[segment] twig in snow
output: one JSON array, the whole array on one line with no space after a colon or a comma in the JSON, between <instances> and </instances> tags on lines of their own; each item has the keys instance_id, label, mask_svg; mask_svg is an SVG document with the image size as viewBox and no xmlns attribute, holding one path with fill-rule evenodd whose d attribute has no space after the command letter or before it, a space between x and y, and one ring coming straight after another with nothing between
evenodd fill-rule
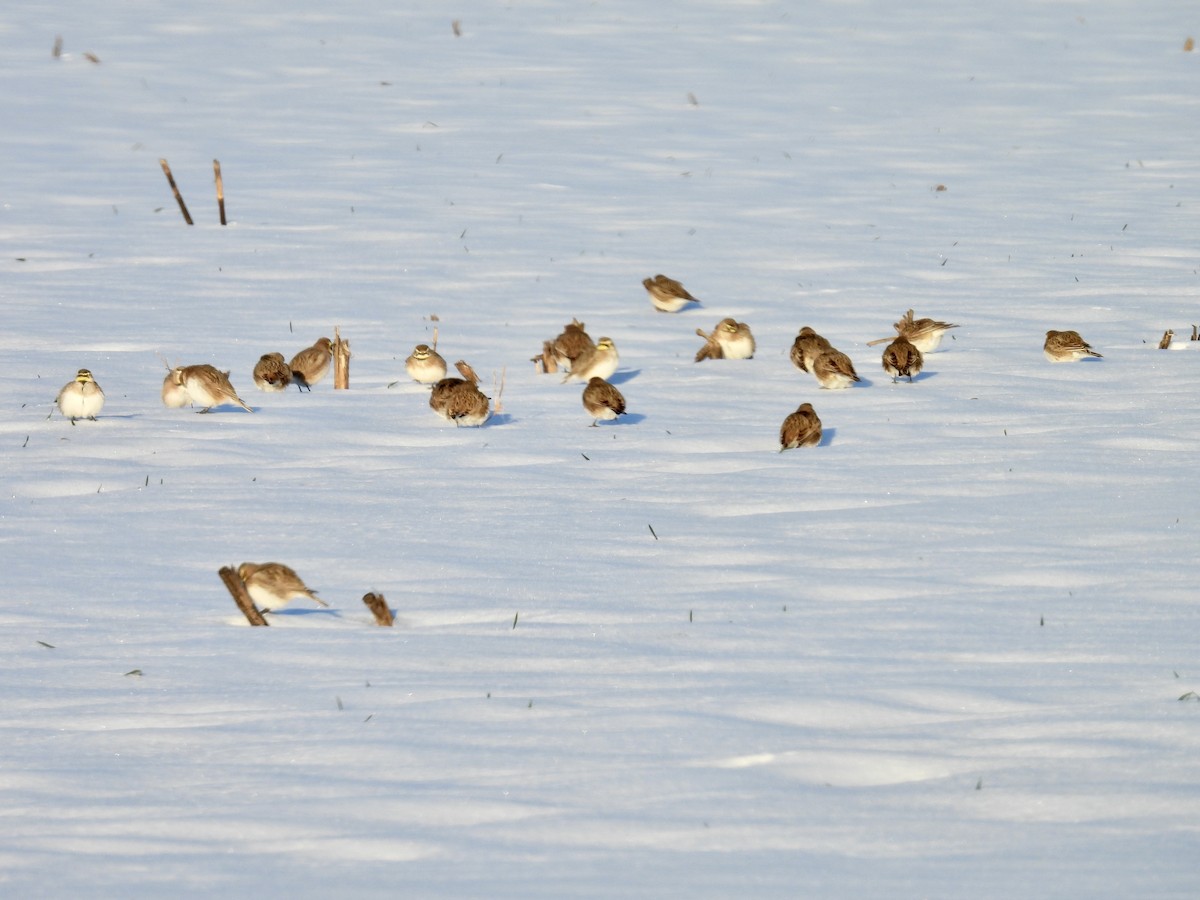
<instances>
[{"instance_id":1,"label":"twig in snow","mask_svg":"<svg viewBox=\"0 0 1200 900\"><path fill-rule=\"evenodd\" d=\"M389 627L394 624L394 618L389 608L383 595L374 592L370 592L364 595L362 599L374 616L377 625L382 626Z\"/></svg>"},{"instance_id":2,"label":"twig in snow","mask_svg":"<svg viewBox=\"0 0 1200 900\"><path fill-rule=\"evenodd\" d=\"M268 623L250 598L245 585L234 568L226 566L221 568L218 573L235 602L247 619L251 626L267 626Z\"/></svg>"},{"instance_id":3,"label":"twig in snow","mask_svg":"<svg viewBox=\"0 0 1200 900\"><path fill-rule=\"evenodd\" d=\"M218 204L220 225L224 226L227 224L225 206L222 175L219 161L214 158L213 163L216 192Z\"/></svg>"},{"instance_id":4,"label":"twig in snow","mask_svg":"<svg viewBox=\"0 0 1200 900\"><path fill-rule=\"evenodd\" d=\"M160 158L160 164L179 206L186 224L190 226L194 224L174 179L167 161L165 158Z\"/></svg>"}]
</instances>

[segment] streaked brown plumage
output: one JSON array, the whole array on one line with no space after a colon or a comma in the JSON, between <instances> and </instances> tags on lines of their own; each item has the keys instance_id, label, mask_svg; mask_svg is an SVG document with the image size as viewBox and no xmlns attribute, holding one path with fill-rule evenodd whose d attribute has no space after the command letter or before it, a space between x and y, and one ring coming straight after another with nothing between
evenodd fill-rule
<instances>
[{"instance_id":1,"label":"streaked brown plumage","mask_svg":"<svg viewBox=\"0 0 1200 900\"><path fill-rule=\"evenodd\" d=\"M1044 355L1052 362L1067 362L1074 361L1087 357L1103 358L1101 354L1093 350L1090 344L1085 341L1078 332L1072 330L1062 331L1049 330L1046 334L1044 346Z\"/></svg>"},{"instance_id":2,"label":"streaked brown plumage","mask_svg":"<svg viewBox=\"0 0 1200 900\"><path fill-rule=\"evenodd\" d=\"M951 329L959 327L959 325L934 320L930 318L914 319L914 309L909 309L903 317L893 325L897 335L907 338L922 354L934 351L938 347L945 332ZM873 346L884 343L890 342L893 338L884 338L867 342L867 346Z\"/></svg>"},{"instance_id":3,"label":"streaked brown plumage","mask_svg":"<svg viewBox=\"0 0 1200 900\"><path fill-rule=\"evenodd\" d=\"M699 304L698 300L689 293L680 282L662 274L658 274L652 278L645 278L642 283L649 294L654 307L659 311L671 313L679 311L690 303Z\"/></svg>"},{"instance_id":4,"label":"streaked brown plumage","mask_svg":"<svg viewBox=\"0 0 1200 900\"><path fill-rule=\"evenodd\" d=\"M919 373L923 366L923 357L921 351L906 338L899 336L888 345L882 355L882 366L885 372L893 377L893 384L901 377L907 377L911 384L914 376Z\"/></svg>"},{"instance_id":5,"label":"streaked brown plumage","mask_svg":"<svg viewBox=\"0 0 1200 900\"><path fill-rule=\"evenodd\" d=\"M460 360L454 364L464 378L449 377L440 380L433 386L430 398L430 407L440 416L461 426L472 427L482 425L491 415L489 398L477 388L478 378L473 369L464 361Z\"/></svg>"},{"instance_id":6,"label":"streaked brown plumage","mask_svg":"<svg viewBox=\"0 0 1200 900\"><path fill-rule=\"evenodd\" d=\"M793 343L790 354L791 361L798 368L806 372L810 371L813 362L818 355L825 350L832 349L831 343L809 326L804 326L799 332Z\"/></svg>"},{"instance_id":7,"label":"streaked brown plumage","mask_svg":"<svg viewBox=\"0 0 1200 900\"><path fill-rule=\"evenodd\" d=\"M89 369L79 369L75 378L61 388L56 397L56 404L62 414L70 419L72 426L79 417L94 420L104 405L105 396Z\"/></svg>"},{"instance_id":8,"label":"streaked brown plumage","mask_svg":"<svg viewBox=\"0 0 1200 900\"><path fill-rule=\"evenodd\" d=\"M248 412L255 412L237 394L230 381L228 371L222 371L211 365L201 364L174 368L170 376L176 388L182 388L189 403L202 407L198 412L207 413L212 409L227 404L236 405ZM174 389L171 393L172 400L168 403L168 392L164 384L164 403L171 405L178 401L178 393Z\"/></svg>"},{"instance_id":9,"label":"streaked brown plumage","mask_svg":"<svg viewBox=\"0 0 1200 900\"><path fill-rule=\"evenodd\" d=\"M575 360L594 349L595 344L586 331L584 323L574 318L552 342L552 352L558 365L568 371L574 367Z\"/></svg>"},{"instance_id":10,"label":"streaked brown plumage","mask_svg":"<svg viewBox=\"0 0 1200 900\"><path fill-rule=\"evenodd\" d=\"M801 404L796 411L786 417L781 427L780 436L780 451L802 447L818 446L822 437L822 424L812 405L806 402Z\"/></svg>"},{"instance_id":11,"label":"streaked brown plumage","mask_svg":"<svg viewBox=\"0 0 1200 900\"><path fill-rule=\"evenodd\" d=\"M291 359L289 366L298 389L309 389L325 377L330 367L332 355L332 341L326 337L321 337L312 346L300 351Z\"/></svg>"},{"instance_id":12,"label":"streaked brown plumage","mask_svg":"<svg viewBox=\"0 0 1200 900\"><path fill-rule=\"evenodd\" d=\"M593 427L597 426L600 420L613 420L626 412L626 403L625 399L619 390L601 377L591 377L584 389L582 395L582 403L588 414L593 417Z\"/></svg>"},{"instance_id":13,"label":"streaked brown plumage","mask_svg":"<svg viewBox=\"0 0 1200 900\"><path fill-rule=\"evenodd\" d=\"M281 353L274 352L262 355L253 370L253 379L256 386L261 390L269 392L283 392L292 381L292 372Z\"/></svg>"},{"instance_id":14,"label":"streaked brown plumage","mask_svg":"<svg viewBox=\"0 0 1200 900\"><path fill-rule=\"evenodd\" d=\"M315 592L308 589L293 569L281 563L271 562L261 564L245 562L238 567L238 575L245 585L249 595L262 611L266 612L278 609L297 599L303 598L310 599L323 607L330 605L317 597Z\"/></svg>"},{"instance_id":15,"label":"streaked brown plumage","mask_svg":"<svg viewBox=\"0 0 1200 900\"><path fill-rule=\"evenodd\" d=\"M861 381L855 370L852 362L848 356L840 351L831 348L819 354L814 361L811 368L812 373L822 388L834 390L848 388L852 383Z\"/></svg>"},{"instance_id":16,"label":"streaked brown plumage","mask_svg":"<svg viewBox=\"0 0 1200 900\"><path fill-rule=\"evenodd\" d=\"M437 351L424 344L418 344L405 362L407 372L413 380L423 384L432 384L446 377L447 367L445 360Z\"/></svg>"}]
</instances>

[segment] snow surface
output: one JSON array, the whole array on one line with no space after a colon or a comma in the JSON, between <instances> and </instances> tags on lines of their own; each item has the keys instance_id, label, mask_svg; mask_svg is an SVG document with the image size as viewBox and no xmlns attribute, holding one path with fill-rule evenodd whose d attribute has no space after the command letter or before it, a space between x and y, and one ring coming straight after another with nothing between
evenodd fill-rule
<instances>
[{"instance_id":1,"label":"snow surface","mask_svg":"<svg viewBox=\"0 0 1200 900\"><path fill-rule=\"evenodd\" d=\"M0 17L3 142L0 416L5 687L0 713L0 887L7 896L1194 897L1200 885L1200 702L1196 657L1197 355L1200 62L1183 42L1200 24L1172 2L593 2L289 2L178 4L9 1ZM617 342L630 417L591 429L579 393L526 361L573 316ZM437 326L442 354L471 361L503 408L483 429L456 429L432 413L402 359ZM270 628L247 628L216 573L242 561L286 561L334 607L273 614ZM294 353L337 326L352 345L351 390L262 395L249 378L262 352ZM906 309L960 324L914 384L891 384L871 347ZM165 409L158 400L165 362L218 364L258 411ZM824 392L787 360L792 337L807 323L855 358L863 386ZM751 324L760 348L752 361L691 362L700 337L726 315ZM100 420L71 426L51 404L79 367L90 367L109 397ZM777 454L778 425L806 399L826 424L821 447ZM654 312L639 282L660 271L682 280L704 306L674 316ZM1077 328L1105 359L1052 367L1040 352L1046 329ZM381 590L399 615L395 629L376 628L359 597ZM197 224L185 227L157 160L167 158ZM221 161L231 224L218 225L210 166Z\"/></svg>"}]
</instances>

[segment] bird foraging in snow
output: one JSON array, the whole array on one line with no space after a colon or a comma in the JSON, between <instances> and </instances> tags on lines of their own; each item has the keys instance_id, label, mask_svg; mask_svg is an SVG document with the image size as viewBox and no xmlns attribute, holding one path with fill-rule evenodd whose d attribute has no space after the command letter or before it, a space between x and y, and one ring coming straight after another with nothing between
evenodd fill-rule
<instances>
[{"instance_id":1,"label":"bird foraging in snow","mask_svg":"<svg viewBox=\"0 0 1200 900\"><path fill-rule=\"evenodd\" d=\"M309 599L324 607L330 605L317 597L316 592L309 590L293 569L281 563L271 562L261 564L245 562L238 567L238 574L251 598L263 612L270 612L281 608L294 600L304 598Z\"/></svg>"}]
</instances>

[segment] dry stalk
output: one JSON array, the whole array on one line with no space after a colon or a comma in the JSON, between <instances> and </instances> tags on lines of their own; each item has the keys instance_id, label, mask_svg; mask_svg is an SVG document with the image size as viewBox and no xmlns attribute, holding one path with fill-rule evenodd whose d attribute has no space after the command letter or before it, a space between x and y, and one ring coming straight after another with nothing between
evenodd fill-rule
<instances>
[{"instance_id":1,"label":"dry stalk","mask_svg":"<svg viewBox=\"0 0 1200 900\"><path fill-rule=\"evenodd\" d=\"M506 367L502 367L499 379L499 384L496 392L496 396L494 402L494 413L498 414L502 412L502 396L505 384L506 372Z\"/></svg>"},{"instance_id":2,"label":"dry stalk","mask_svg":"<svg viewBox=\"0 0 1200 900\"><path fill-rule=\"evenodd\" d=\"M1165 331L1163 336L1158 345L1158 349L1164 350L1169 349L1171 343L1174 335L1174 331L1169 329Z\"/></svg>"},{"instance_id":3,"label":"dry stalk","mask_svg":"<svg viewBox=\"0 0 1200 900\"><path fill-rule=\"evenodd\" d=\"M369 592L363 596L362 600L372 613L377 625L387 627L394 625L394 617L383 595L373 592Z\"/></svg>"},{"instance_id":4,"label":"dry stalk","mask_svg":"<svg viewBox=\"0 0 1200 900\"><path fill-rule=\"evenodd\" d=\"M236 570L227 566L219 570L220 577L239 608L245 616L251 626L265 626L269 624L254 604Z\"/></svg>"},{"instance_id":5,"label":"dry stalk","mask_svg":"<svg viewBox=\"0 0 1200 900\"><path fill-rule=\"evenodd\" d=\"M214 159L213 164L220 223L223 227L227 224L225 206L222 175L219 161Z\"/></svg>"},{"instance_id":6,"label":"dry stalk","mask_svg":"<svg viewBox=\"0 0 1200 900\"><path fill-rule=\"evenodd\" d=\"M340 336L340 326L335 326L335 337L333 345L334 371L334 390L345 390L349 388L349 365L351 356L349 342Z\"/></svg>"},{"instance_id":7,"label":"dry stalk","mask_svg":"<svg viewBox=\"0 0 1200 900\"><path fill-rule=\"evenodd\" d=\"M166 159L162 157L160 164L182 213L184 219L187 225L193 225L193 221L174 179L168 163Z\"/></svg>"}]
</instances>

